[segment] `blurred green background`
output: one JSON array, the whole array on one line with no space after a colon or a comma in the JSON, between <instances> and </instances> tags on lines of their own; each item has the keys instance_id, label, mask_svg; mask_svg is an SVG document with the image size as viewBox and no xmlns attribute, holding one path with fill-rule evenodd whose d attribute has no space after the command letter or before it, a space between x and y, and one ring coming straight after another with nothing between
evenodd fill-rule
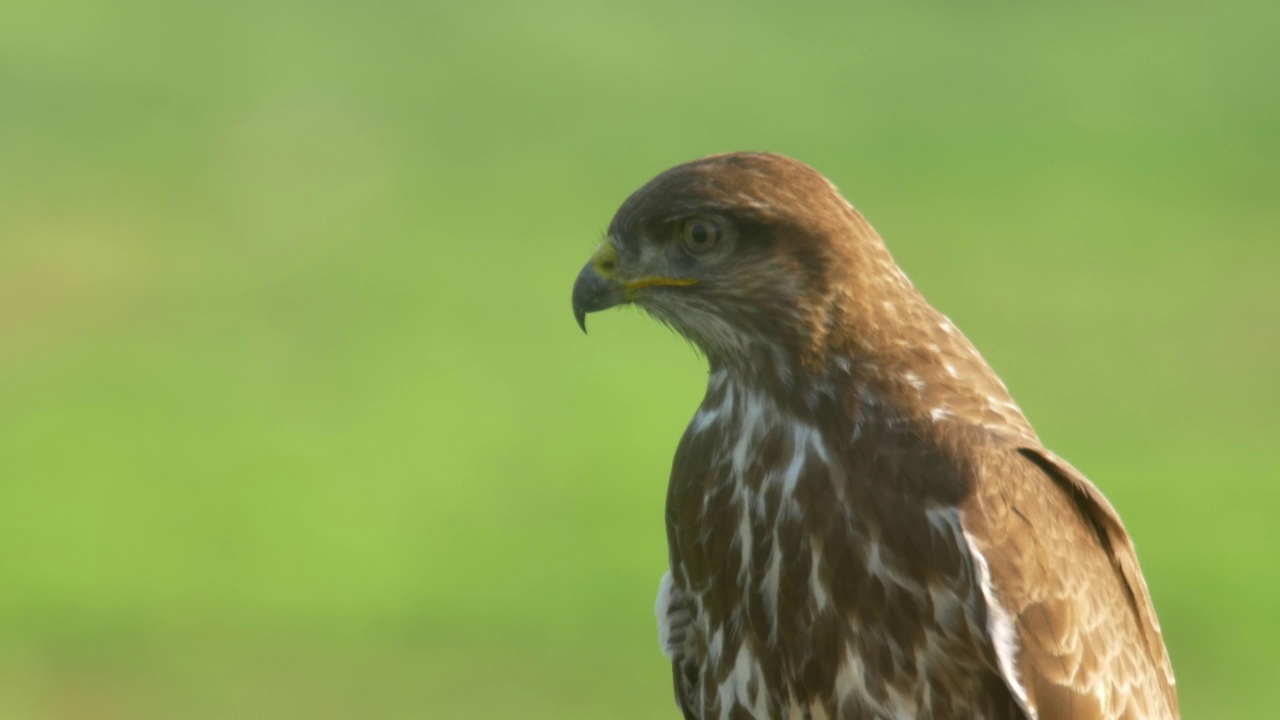
<instances>
[{"instance_id":1,"label":"blurred green background","mask_svg":"<svg viewBox=\"0 0 1280 720\"><path fill-rule=\"evenodd\" d=\"M1280 547L1276 409L1280 401L1280 5L1274 2L904 5L856 9L845 3L780 5L528 2L481 4L8 0L0 4L0 718L673 717L668 670L657 649L651 602L666 561L662 507L671 451L700 397L706 370L683 342L633 310L598 316L584 339L569 312L570 284L622 198L661 169L699 155L742 148L793 154L826 172L877 226L915 283L968 333L1010 385L1048 445L1083 469L1111 496L1135 536L1178 674L1186 717L1266 718L1280 702Z\"/></svg>"}]
</instances>

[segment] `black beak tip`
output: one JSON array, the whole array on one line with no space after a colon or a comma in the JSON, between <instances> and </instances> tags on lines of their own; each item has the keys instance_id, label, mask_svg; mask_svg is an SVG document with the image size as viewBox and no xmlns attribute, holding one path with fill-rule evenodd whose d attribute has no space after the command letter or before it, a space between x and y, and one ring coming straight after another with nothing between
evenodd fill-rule
<instances>
[{"instance_id":1,"label":"black beak tip","mask_svg":"<svg viewBox=\"0 0 1280 720\"><path fill-rule=\"evenodd\" d=\"M574 306L574 315L577 322L583 333L587 334L586 322L585 324L587 312L584 310L575 303Z\"/></svg>"}]
</instances>

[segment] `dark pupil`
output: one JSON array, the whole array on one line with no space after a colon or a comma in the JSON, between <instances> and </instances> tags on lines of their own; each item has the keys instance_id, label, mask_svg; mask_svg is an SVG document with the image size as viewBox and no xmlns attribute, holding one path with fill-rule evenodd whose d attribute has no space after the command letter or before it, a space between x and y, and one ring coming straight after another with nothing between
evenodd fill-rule
<instances>
[{"instance_id":1,"label":"dark pupil","mask_svg":"<svg viewBox=\"0 0 1280 720\"><path fill-rule=\"evenodd\" d=\"M706 243L709 234L705 225L699 224L695 224L691 229L692 239L695 245L702 245Z\"/></svg>"}]
</instances>

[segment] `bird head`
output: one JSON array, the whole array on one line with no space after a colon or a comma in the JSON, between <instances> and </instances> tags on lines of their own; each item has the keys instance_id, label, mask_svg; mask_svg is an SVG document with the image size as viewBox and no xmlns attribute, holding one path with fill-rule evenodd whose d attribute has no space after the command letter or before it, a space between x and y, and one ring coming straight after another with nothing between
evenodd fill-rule
<instances>
[{"instance_id":1,"label":"bird head","mask_svg":"<svg viewBox=\"0 0 1280 720\"><path fill-rule=\"evenodd\" d=\"M769 153L734 153L698 159L663 172L631 195L616 212L605 238L578 276L573 292L573 312L585 332L585 314L632 302L694 343L714 366L771 369L785 375L821 364L828 349L829 332L850 293L857 294L863 280L885 275L901 277L875 232L823 176L800 161Z\"/></svg>"}]
</instances>

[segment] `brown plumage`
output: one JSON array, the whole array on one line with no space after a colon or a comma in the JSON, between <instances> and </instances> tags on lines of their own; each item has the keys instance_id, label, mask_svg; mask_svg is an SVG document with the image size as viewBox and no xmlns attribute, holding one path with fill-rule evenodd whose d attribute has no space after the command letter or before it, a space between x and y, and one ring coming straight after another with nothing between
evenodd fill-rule
<instances>
[{"instance_id":1,"label":"brown plumage","mask_svg":"<svg viewBox=\"0 0 1280 720\"><path fill-rule=\"evenodd\" d=\"M903 275L872 228L820 174L800 162L772 154L736 153L705 158L667 170L627 198L573 290L576 315L631 301L696 343L711 365L707 393L678 446L669 486L667 517L670 569L659 591L660 638L672 663L677 702L687 718L1177 718L1173 673L1131 542L1113 508L1087 479L1044 448L999 379L961 333L926 301Z\"/></svg>"}]
</instances>

